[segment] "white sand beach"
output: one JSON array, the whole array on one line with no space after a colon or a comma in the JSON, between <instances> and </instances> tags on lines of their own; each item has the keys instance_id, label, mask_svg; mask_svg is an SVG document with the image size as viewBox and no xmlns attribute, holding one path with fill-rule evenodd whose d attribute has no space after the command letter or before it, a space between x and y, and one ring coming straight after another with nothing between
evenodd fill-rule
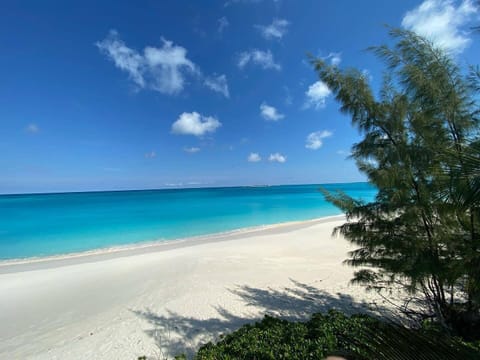
<instances>
[{"instance_id":1,"label":"white sand beach","mask_svg":"<svg viewBox=\"0 0 480 360\"><path fill-rule=\"evenodd\" d=\"M367 294L362 287L349 285L353 270L342 263L351 247L343 238L331 238L332 229L344 221L343 216L310 221L291 223L197 239L120 251L21 263L0 265L0 359L135 359L142 355L160 359L162 354L191 353L196 346L253 319L259 319L266 313L301 319L316 311L340 308L348 312L377 310L381 303L375 294Z\"/></svg>"}]
</instances>

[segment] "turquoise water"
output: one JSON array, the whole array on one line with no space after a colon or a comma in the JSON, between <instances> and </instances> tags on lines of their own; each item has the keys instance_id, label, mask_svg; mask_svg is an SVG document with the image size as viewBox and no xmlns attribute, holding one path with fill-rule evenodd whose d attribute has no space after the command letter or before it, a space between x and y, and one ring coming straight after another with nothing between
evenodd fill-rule
<instances>
[{"instance_id":1,"label":"turquoise water","mask_svg":"<svg viewBox=\"0 0 480 360\"><path fill-rule=\"evenodd\" d=\"M339 210L325 201L318 189L322 186L329 190L340 189L353 197L371 200L376 193L375 189L366 183L343 184L213 188L135 191L72 193L21 195L0 195L0 259L8 259L55 255L157 240L166 240L222 232L247 227L328 216L340 214Z\"/></svg>"}]
</instances>

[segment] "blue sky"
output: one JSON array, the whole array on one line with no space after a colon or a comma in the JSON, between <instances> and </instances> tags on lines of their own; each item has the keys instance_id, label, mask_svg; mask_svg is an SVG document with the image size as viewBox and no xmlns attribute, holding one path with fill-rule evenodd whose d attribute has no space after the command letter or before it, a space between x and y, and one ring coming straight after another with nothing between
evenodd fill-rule
<instances>
[{"instance_id":1,"label":"blue sky","mask_svg":"<svg viewBox=\"0 0 480 360\"><path fill-rule=\"evenodd\" d=\"M361 181L365 178L358 172L353 161L346 159L351 145L359 139L348 118L341 114L327 87L318 81L307 59L307 53L326 58L341 67L351 66L364 70L375 88L381 80L382 66L365 48L389 42L384 24L412 29L425 35L449 51L463 64L476 63L479 57L478 35L471 34L470 27L479 23L480 12L472 0L336 1L295 0L165 1L101 1L66 2L62 1L7 1L0 5L1 80L0 93L0 168L0 193L44 192L181 187L340 182Z\"/></svg>"}]
</instances>

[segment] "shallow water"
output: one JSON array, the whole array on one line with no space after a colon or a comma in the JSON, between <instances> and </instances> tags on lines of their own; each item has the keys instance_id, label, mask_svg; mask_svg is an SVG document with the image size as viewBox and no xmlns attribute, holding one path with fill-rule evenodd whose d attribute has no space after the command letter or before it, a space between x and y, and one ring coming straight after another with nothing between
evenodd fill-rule
<instances>
[{"instance_id":1,"label":"shallow water","mask_svg":"<svg viewBox=\"0 0 480 360\"><path fill-rule=\"evenodd\" d=\"M272 186L266 187L244 187L98 192L21 195L0 195L0 259L8 259L55 255L158 240L167 240L216 233L254 226L309 219L340 214L339 210L325 200L318 189L322 186L328 190L339 189L356 198L370 201L377 191L367 183L347 183L341 184Z\"/></svg>"}]
</instances>

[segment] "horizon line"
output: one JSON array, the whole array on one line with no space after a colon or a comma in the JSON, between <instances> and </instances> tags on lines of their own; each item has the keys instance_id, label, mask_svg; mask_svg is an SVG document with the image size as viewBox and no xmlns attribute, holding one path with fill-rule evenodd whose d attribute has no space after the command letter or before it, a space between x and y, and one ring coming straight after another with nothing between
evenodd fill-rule
<instances>
[{"instance_id":1,"label":"horizon line","mask_svg":"<svg viewBox=\"0 0 480 360\"><path fill-rule=\"evenodd\" d=\"M178 190L212 189L229 188L242 188L265 187L295 186L322 185L343 184L370 183L367 181L354 181L348 182L336 182L314 183L302 183L280 184L268 185L270 184L246 185L213 186L171 187L150 188L140 189L123 189L101 190L91 190L69 191L37 192L15 193L0 193L0 196L38 195L48 195L71 194L96 193L107 192L130 192L153 191Z\"/></svg>"}]
</instances>

